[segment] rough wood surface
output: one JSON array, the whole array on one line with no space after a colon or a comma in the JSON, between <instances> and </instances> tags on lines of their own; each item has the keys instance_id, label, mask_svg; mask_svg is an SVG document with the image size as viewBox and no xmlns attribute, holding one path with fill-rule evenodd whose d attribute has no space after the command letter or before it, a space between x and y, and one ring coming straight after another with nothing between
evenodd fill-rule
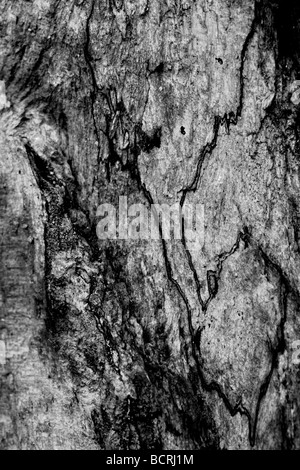
<instances>
[{"instance_id":1,"label":"rough wood surface","mask_svg":"<svg viewBox=\"0 0 300 470\"><path fill-rule=\"evenodd\" d=\"M0 236L0 447L6 449L300 449L300 377L296 346L300 338L299 298L300 294L299 118L300 92L300 8L298 0L68 0L0 0ZM196 249L186 240L97 240L96 213L99 203L118 204L119 196L127 195L129 204L204 204L205 221L204 242Z\"/></svg>"}]
</instances>

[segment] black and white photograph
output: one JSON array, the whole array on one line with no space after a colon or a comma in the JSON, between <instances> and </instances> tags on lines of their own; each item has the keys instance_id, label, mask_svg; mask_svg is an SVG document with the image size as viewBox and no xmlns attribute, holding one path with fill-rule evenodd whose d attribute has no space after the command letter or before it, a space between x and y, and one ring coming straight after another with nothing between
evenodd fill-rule
<instances>
[{"instance_id":1,"label":"black and white photograph","mask_svg":"<svg viewBox=\"0 0 300 470\"><path fill-rule=\"evenodd\" d=\"M120 465L138 468L182 465L201 469L202 451L274 451L300 450L300 0L0 0L0 450L27 451L99 451L99 469Z\"/></svg>"}]
</instances>

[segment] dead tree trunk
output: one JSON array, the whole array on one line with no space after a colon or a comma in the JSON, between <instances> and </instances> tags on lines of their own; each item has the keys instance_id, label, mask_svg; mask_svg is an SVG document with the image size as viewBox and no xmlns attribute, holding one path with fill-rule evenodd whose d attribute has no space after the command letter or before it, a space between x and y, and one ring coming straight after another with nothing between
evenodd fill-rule
<instances>
[{"instance_id":1,"label":"dead tree trunk","mask_svg":"<svg viewBox=\"0 0 300 470\"><path fill-rule=\"evenodd\" d=\"M299 301L300 289L299 119L300 91L300 9L298 0L102 0L61 2L57 0L1 0L0 151L0 260L0 431L2 449L300 449ZM118 207L120 196L127 197L127 205L176 204L204 207L204 238L191 244L183 229L180 239L157 239L98 239L96 230L98 205L108 203Z\"/></svg>"}]
</instances>

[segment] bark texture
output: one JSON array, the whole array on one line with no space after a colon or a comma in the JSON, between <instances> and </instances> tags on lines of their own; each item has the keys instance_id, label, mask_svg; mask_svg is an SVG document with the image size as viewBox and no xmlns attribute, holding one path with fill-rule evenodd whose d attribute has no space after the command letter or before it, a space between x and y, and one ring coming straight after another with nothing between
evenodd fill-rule
<instances>
[{"instance_id":1,"label":"bark texture","mask_svg":"<svg viewBox=\"0 0 300 470\"><path fill-rule=\"evenodd\" d=\"M300 292L300 162L300 9L298 0L68 0L0 0L0 263L0 447L6 449L300 449L300 374L294 346L300 338L299 296ZM103 202L117 205L121 194L131 203L205 204L205 240L195 251L186 240L125 240L99 241L96 235L96 209Z\"/></svg>"}]
</instances>

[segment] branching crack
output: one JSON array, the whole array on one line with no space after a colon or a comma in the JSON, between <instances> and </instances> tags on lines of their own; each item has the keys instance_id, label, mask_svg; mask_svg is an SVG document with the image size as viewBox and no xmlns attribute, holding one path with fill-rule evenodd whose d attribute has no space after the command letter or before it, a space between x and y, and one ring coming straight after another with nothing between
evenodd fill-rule
<instances>
[{"instance_id":1,"label":"branching crack","mask_svg":"<svg viewBox=\"0 0 300 470\"><path fill-rule=\"evenodd\" d=\"M260 387L259 393L253 419L248 409L242 403L242 397L237 404L233 406L228 398L224 393L220 385L216 381L208 382L204 376L198 357L196 350L196 344L200 343L201 335L201 330L196 332L195 339L192 343L192 349L202 387L207 391L215 391L224 403L231 416L235 416L238 413L247 417L249 429L249 441L252 448L255 444L258 421L261 404L268 390L274 370L278 367L278 356L284 352L286 348L284 334L284 328L287 317L287 297L290 292L297 295L291 288L288 281L281 268L277 264L273 263L260 248L259 251L266 265L268 265L279 274L281 288L280 293L281 313L282 311L281 319L277 329L277 345L273 348L270 342L268 343L272 359L270 369L263 382ZM250 237L246 229L244 233L240 233L235 244L229 252L224 253L219 256L218 271L219 276L221 272L223 263L238 249L241 239L247 244L250 242Z\"/></svg>"},{"instance_id":2,"label":"branching crack","mask_svg":"<svg viewBox=\"0 0 300 470\"><path fill-rule=\"evenodd\" d=\"M272 360L271 369L261 386L253 420L249 411L242 403L242 398L237 404L232 405L220 386L216 381L208 382L206 379L202 370L198 354L196 350L196 335L201 336L201 332L197 331L195 336L192 320L192 311L187 298L179 284L174 278L167 252L166 243L161 234L161 239L167 274L169 280L175 287L183 300L187 310L189 331L191 338L192 354L196 364L198 374L202 387L209 392L216 392L224 403L231 416L239 414L247 417L249 428L249 441L251 446L255 446L255 441L258 419L261 403L267 392L272 375L278 361L278 356L284 349L284 340L283 331L286 318L286 284L283 283L283 292L282 296L283 312L281 323L279 327L280 333L280 339L277 346L272 352ZM223 116L215 116L213 131L213 138L201 151L197 166L195 175L190 185L183 189L180 204L181 208L183 207L187 194L197 190L198 185L204 160L206 156L211 154L217 145L219 131L221 126L225 125L228 135L230 131L230 125L237 125L238 121L242 114L244 98L244 68L248 47L254 35L259 19L258 2L255 2L255 12L250 31L244 43L241 55L240 78L240 95L239 102L236 113L232 112ZM196 286L198 299L203 311L206 311L211 301L217 294L218 286L223 264L230 256L236 252L240 245L241 240L248 246L250 236L246 227L238 235L237 240L229 252L225 252L218 256L216 271L207 271L207 279L209 294L208 300L204 301L201 296L201 286L196 269L193 263L192 257L187 247L183 229L182 242L188 261L189 266L192 272ZM150 204L153 203L151 196L144 186L143 191Z\"/></svg>"}]
</instances>

